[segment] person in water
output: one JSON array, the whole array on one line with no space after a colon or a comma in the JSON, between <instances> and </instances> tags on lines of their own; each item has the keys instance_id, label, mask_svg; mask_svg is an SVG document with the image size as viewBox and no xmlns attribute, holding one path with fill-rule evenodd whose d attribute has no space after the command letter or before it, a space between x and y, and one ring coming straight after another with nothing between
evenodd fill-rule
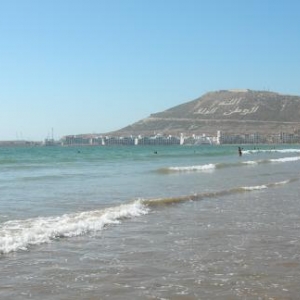
<instances>
[{"instance_id":1,"label":"person in water","mask_svg":"<svg viewBox=\"0 0 300 300\"><path fill-rule=\"evenodd\" d=\"M242 156L242 148L240 147L238 147L238 150L239 156Z\"/></svg>"}]
</instances>

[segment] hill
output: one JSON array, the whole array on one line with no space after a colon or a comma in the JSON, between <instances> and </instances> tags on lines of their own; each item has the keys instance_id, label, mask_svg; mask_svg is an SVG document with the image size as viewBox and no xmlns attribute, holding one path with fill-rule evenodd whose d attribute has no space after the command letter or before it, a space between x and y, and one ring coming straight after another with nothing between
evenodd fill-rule
<instances>
[{"instance_id":1,"label":"hill","mask_svg":"<svg viewBox=\"0 0 300 300\"><path fill-rule=\"evenodd\" d=\"M210 92L192 101L176 106L165 111L150 115L150 116L124 128L109 134L116 135L151 135L155 133L177 135L181 133L188 134L209 134L216 135L217 130L229 134L249 134L253 133L268 134L272 134L282 132L287 132L292 133L300 130L300 96L282 95L274 92L264 91L240 90L221 90L214 92Z\"/></svg>"}]
</instances>

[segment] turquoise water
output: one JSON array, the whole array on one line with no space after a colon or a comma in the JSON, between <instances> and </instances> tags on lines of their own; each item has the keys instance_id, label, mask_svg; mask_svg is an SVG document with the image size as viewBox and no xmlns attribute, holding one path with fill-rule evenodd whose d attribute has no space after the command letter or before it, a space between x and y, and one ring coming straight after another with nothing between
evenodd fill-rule
<instances>
[{"instance_id":1,"label":"turquoise water","mask_svg":"<svg viewBox=\"0 0 300 300\"><path fill-rule=\"evenodd\" d=\"M300 237L299 173L300 167L300 147L293 145L265 146L244 146L243 154L240 158L236 146L78 147L0 148L0 269L0 299L273 299L297 299L300 292L297 282L300 275L299 255Z\"/></svg>"},{"instance_id":2,"label":"turquoise water","mask_svg":"<svg viewBox=\"0 0 300 300\"><path fill-rule=\"evenodd\" d=\"M22 218L49 215L59 215L65 213L105 206L112 204L120 204L139 197L151 197L175 195L179 192L186 193L183 187L178 188L169 181L170 178L165 178L167 186L161 187L160 181L164 178L156 172L161 168L178 164L191 163L204 163L208 158L225 156L236 150L231 148L226 149L220 148L162 147L158 150L148 147L89 147L77 148L46 147L42 148L2 148L0 154L1 173L0 178L0 186L3 196L1 203L1 216L6 215L10 218Z\"/></svg>"}]
</instances>

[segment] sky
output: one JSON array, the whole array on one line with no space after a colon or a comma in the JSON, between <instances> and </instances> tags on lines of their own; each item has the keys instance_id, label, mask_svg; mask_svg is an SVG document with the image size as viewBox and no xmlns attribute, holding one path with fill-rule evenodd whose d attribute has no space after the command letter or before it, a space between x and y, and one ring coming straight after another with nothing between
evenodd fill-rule
<instances>
[{"instance_id":1,"label":"sky","mask_svg":"<svg viewBox=\"0 0 300 300\"><path fill-rule=\"evenodd\" d=\"M0 0L0 140L43 140L52 136L57 140L66 135L89 133L105 133L119 129L145 118L152 114L195 99L208 92L224 89L239 89L268 90L284 94L300 95L300 1L296 0Z\"/></svg>"}]
</instances>

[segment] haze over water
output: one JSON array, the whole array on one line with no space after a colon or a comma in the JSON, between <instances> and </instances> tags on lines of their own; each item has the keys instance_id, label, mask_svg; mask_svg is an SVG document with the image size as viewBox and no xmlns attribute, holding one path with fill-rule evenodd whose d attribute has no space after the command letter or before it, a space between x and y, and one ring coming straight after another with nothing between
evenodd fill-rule
<instances>
[{"instance_id":1,"label":"haze over water","mask_svg":"<svg viewBox=\"0 0 300 300\"><path fill-rule=\"evenodd\" d=\"M243 155L239 158L236 146L220 146L98 147L67 148L59 147L11 148L0 148L0 299L223 299L299 299L300 257L300 217L299 192L300 147L295 145L277 146L258 147L244 146Z\"/></svg>"}]
</instances>

